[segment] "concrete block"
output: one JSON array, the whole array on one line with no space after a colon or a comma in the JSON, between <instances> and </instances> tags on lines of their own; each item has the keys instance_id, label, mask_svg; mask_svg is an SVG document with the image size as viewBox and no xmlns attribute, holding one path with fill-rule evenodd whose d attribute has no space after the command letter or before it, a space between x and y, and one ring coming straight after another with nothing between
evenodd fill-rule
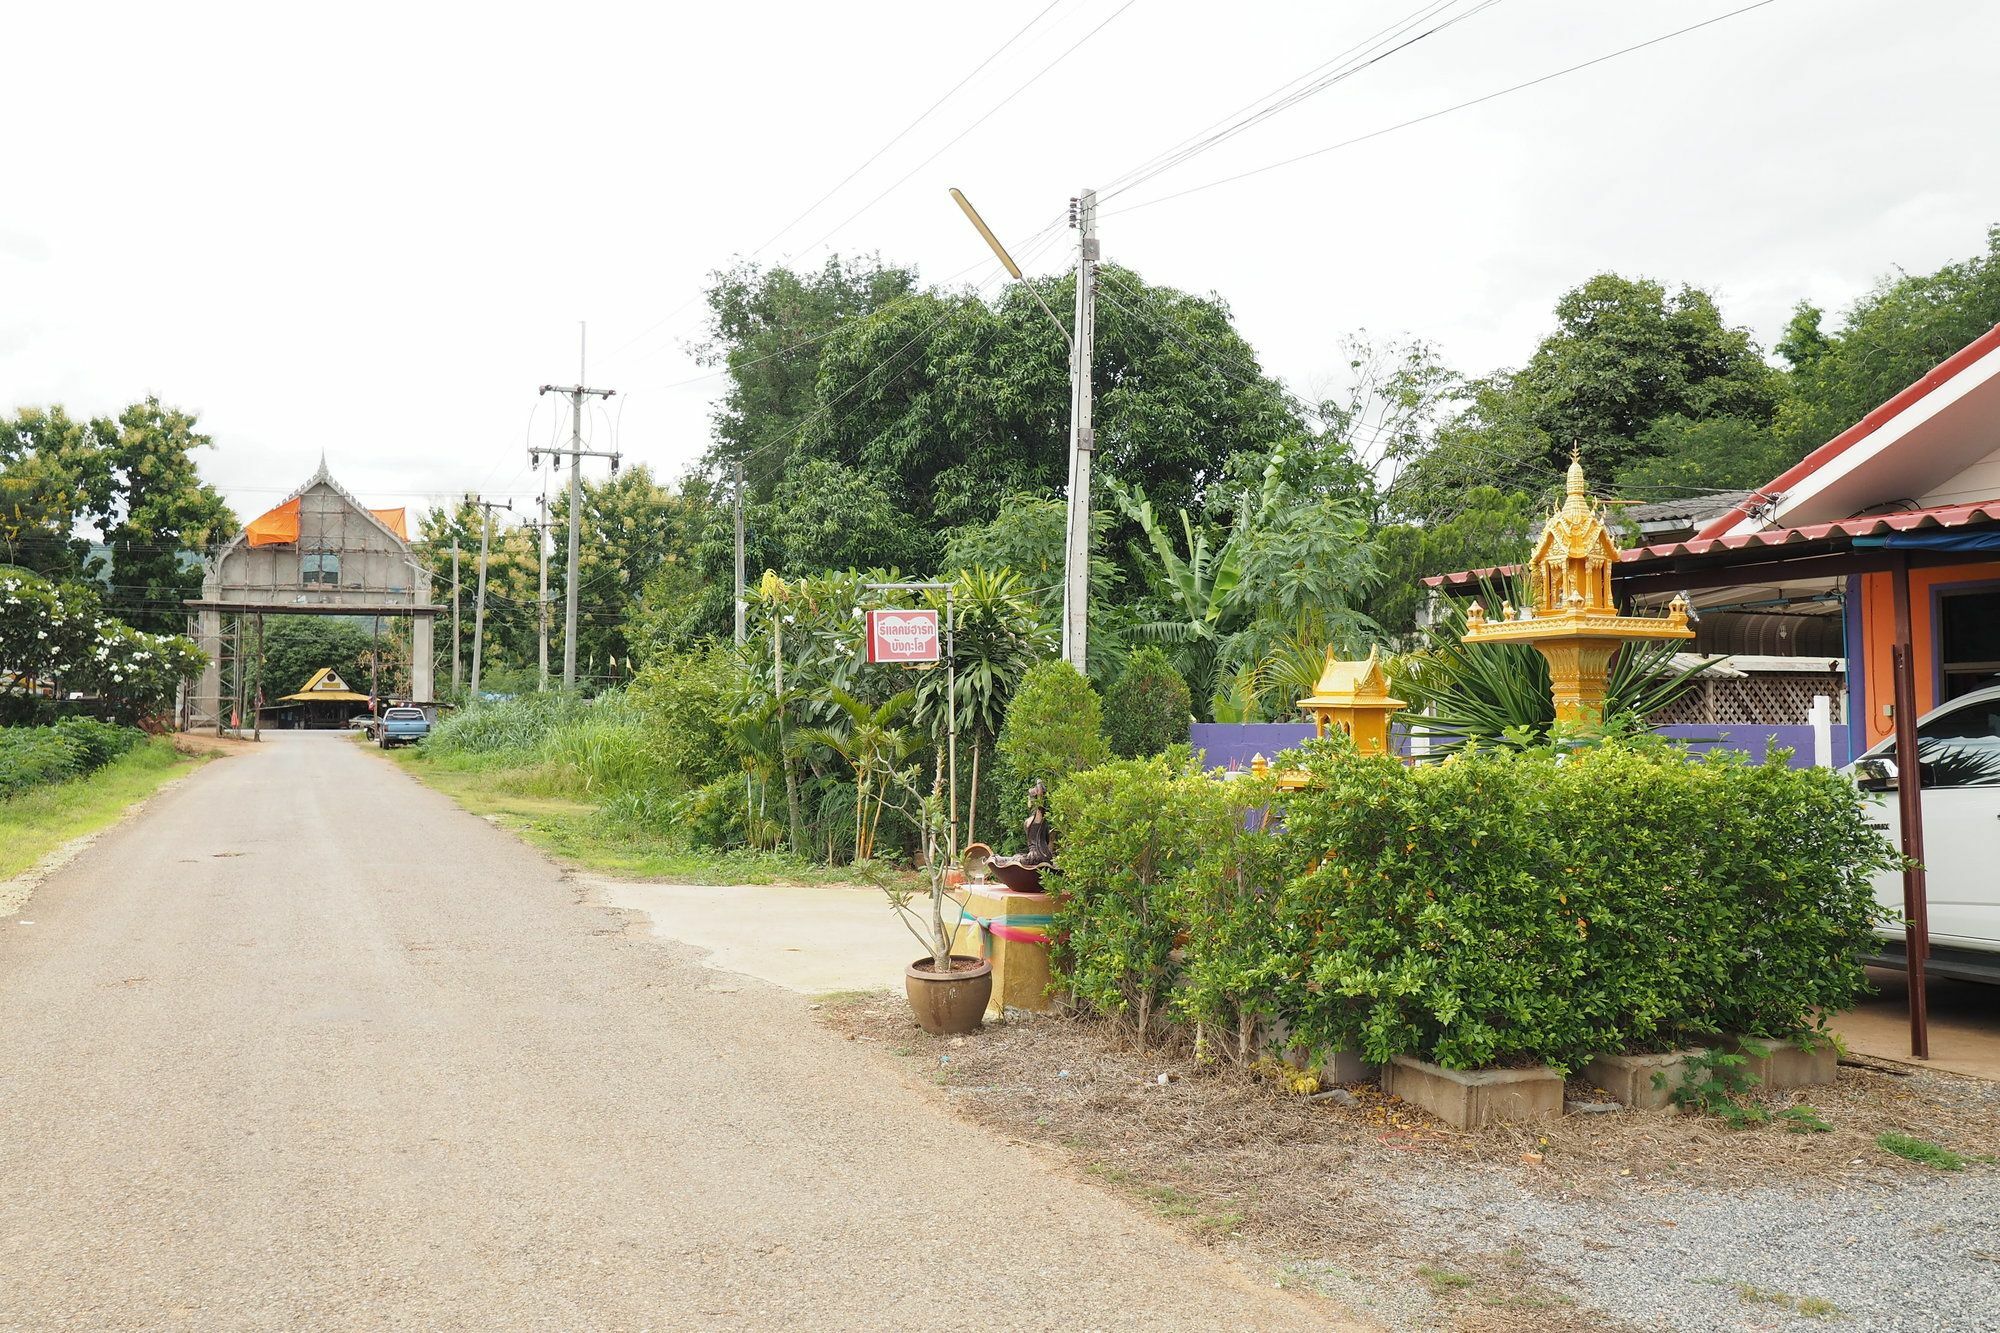
<instances>
[{"instance_id":1,"label":"concrete block","mask_svg":"<svg viewBox=\"0 0 2000 1333\"><path fill-rule=\"evenodd\" d=\"M1322 1084L1330 1085L1376 1083L1380 1076L1380 1067L1370 1063L1354 1052L1311 1048L1293 1038L1289 1024L1285 1020L1273 1018L1260 1023L1256 1036L1257 1050L1301 1070L1320 1070Z\"/></svg>"},{"instance_id":2,"label":"concrete block","mask_svg":"<svg viewBox=\"0 0 2000 1333\"><path fill-rule=\"evenodd\" d=\"M1765 1091L1774 1092L1803 1087L1832 1085L1837 1077L1838 1052L1830 1042L1819 1042L1811 1050L1802 1050L1791 1042L1760 1038L1736 1038L1726 1048L1746 1056L1746 1062L1740 1069Z\"/></svg>"},{"instance_id":3,"label":"concrete block","mask_svg":"<svg viewBox=\"0 0 2000 1333\"><path fill-rule=\"evenodd\" d=\"M1384 1090L1429 1112L1457 1129L1476 1129L1498 1124L1556 1118L1563 1113L1565 1080L1561 1074L1545 1066L1516 1069L1449 1070L1411 1057L1399 1056L1381 1071Z\"/></svg>"},{"instance_id":4,"label":"concrete block","mask_svg":"<svg viewBox=\"0 0 2000 1333\"><path fill-rule=\"evenodd\" d=\"M1621 1103L1632 1110L1653 1110L1672 1109L1671 1093L1683 1085L1688 1058L1707 1054L1703 1048L1691 1048L1661 1053L1633 1055L1609 1054L1596 1056L1580 1071L1583 1078L1611 1093ZM1655 1074L1664 1076L1657 1087Z\"/></svg>"},{"instance_id":5,"label":"concrete block","mask_svg":"<svg viewBox=\"0 0 2000 1333\"><path fill-rule=\"evenodd\" d=\"M1047 945L1033 937L1046 937L1053 908L1048 894L1017 892L996 883L969 883L951 892L960 912L954 951L970 954L976 952L993 964L993 991L985 1017L989 1021L1003 1021L1008 1008L1046 1013L1053 1006L1049 992L1051 981ZM972 936L979 940L977 949L966 947Z\"/></svg>"}]
</instances>

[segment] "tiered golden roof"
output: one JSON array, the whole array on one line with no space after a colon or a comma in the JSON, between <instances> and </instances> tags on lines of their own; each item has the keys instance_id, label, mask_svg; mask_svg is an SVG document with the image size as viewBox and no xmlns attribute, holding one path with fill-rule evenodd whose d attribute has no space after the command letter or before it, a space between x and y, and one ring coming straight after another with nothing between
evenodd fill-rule
<instances>
[{"instance_id":1,"label":"tiered golden roof","mask_svg":"<svg viewBox=\"0 0 2000 1333\"><path fill-rule=\"evenodd\" d=\"M1558 719L1575 722L1600 718L1611 657L1623 641L1689 639L1689 605L1683 596L1675 596L1664 618L1620 615L1611 594L1612 573L1621 558L1597 504L1591 499L1580 457L1573 456L1567 475L1565 503L1547 520L1528 567L1534 605L1518 609L1503 601L1500 618L1489 621L1484 607L1476 600L1467 611L1465 642L1529 642L1550 661Z\"/></svg>"}]
</instances>

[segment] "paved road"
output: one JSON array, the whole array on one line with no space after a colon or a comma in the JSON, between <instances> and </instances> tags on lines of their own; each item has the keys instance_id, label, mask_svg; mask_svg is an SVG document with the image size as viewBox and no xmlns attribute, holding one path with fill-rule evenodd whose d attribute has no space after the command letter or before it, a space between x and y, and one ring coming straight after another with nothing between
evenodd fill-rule
<instances>
[{"instance_id":1,"label":"paved road","mask_svg":"<svg viewBox=\"0 0 2000 1333\"><path fill-rule=\"evenodd\" d=\"M1125 1204L953 1119L815 1023L802 997L704 968L629 917L593 903L537 854L337 736L279 733L253 754L209 765L50 879L0 938L0 1328L425 1329L861 1328L1325 1327L1327 1316L1183 1241Z\"/></svg>"}]
</instances>

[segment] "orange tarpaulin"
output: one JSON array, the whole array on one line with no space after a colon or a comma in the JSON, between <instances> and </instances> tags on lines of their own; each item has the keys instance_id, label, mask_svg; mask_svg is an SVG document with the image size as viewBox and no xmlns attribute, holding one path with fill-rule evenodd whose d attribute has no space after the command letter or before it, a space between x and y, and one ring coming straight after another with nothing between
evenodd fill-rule
<instances>
[{"instance_id":1,"label":"orange tarpaulin","mask_svg":"<svg viewBox=\"0 0 2000 1333\"><path fill-rule=\"evenodd\" d=\"M300 533L300 501L295 498L269 511L246 525L247 545L257 547L297 543ZM408 542L406 509L399 508L375 509L368 511L401 540Z\"/></svg>"},{"instance_id":2,"label":"orange tarpaulin","mask_svg":"<svg viewBox=\"0 0 2000 1333\"><path fill-rule=\"evenodd\" d=\"M297 543L300 530L300 501L294 498L246 524L247 544L252 547Z\"/></svg>"}]
</instances>

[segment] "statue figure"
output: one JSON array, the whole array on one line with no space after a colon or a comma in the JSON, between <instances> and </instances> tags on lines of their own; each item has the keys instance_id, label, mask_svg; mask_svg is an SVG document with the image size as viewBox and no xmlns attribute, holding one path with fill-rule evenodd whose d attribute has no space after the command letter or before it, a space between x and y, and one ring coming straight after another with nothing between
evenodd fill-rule
<instances>
[{"instance_id":1,"label":"statue figure","mask_svg":"<svg viewBox=\"0 0 2000 1333\"><path fill-rule=\"evenodd\" d=\"M1028 793L1029 815L1024 824L1026 843L1026 854L1021 858L1022 864L1041 865L1053 860L1052 841L1046 815L1046 788L1038 778L1031 786Z\"/></svg>"}]
</instances>

